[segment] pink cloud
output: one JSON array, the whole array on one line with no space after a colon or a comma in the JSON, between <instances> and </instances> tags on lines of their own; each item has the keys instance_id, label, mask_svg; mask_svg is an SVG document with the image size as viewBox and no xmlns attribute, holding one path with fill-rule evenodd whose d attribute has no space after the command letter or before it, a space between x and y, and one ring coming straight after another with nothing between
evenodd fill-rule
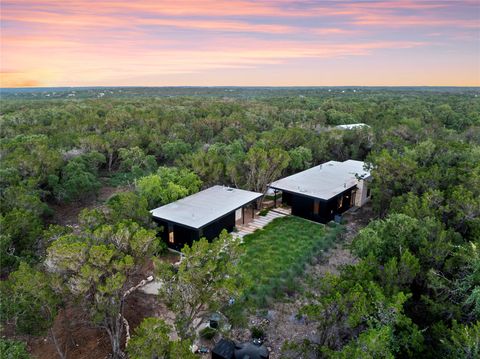
<instances>
[{"instance_id":1,"label":"pink cloud","mask_svg":"<svg viewBox=\"0 0 480 359\"><path fill-rule=\"evenodd\" d=\"M293 42L277 43L272 44L265 41L253 41L246 39L236 43L235 47L219 44L203 50L155 50L131 47L113 51L107 48L89 47L74 48L54 56L48 48L38 48L36 58L29 57L22 51L11 53L6 57L6 61L25 69L24 73L33 75L43 73L49 76L43 76L42 83L64 85L70 83L93 84L110 83L120 74L124 76L155 76L194 73L218 69L227 69L252 68L262 65L278 65L293 59L310 58L342 58L352 56L365 56L376 50L388 48L409 48L422 45L421 43L395 42L345 43L341 44L320 42L312 46Z\"/></svg>"},{"instance_id":2,"label":"pink cloud","mask_svg":"<svg viewBox=\"0 0 480 359\"><path fill-rule=\"evenodd\" d=\"M478 21L456 17L447 10L453 5L452 1L436 2L399 0L395 1L369 2L362 1L316 2L225 0L221 1L203 0L156 1L152 0L125 1L111 0L96 2L82 0L56 1L15 0L3 2L1 17L5 25L1 34L2 67L19 69L2 75L7 84L71 85L134 84L122 82L129 78L159 78L182 74L207 74L214 79L218 69L257 69L265 66L276 69L300 60L321 62L330 59L346 60L369 55L373 61L380 61L375 57L385 49L394 50L400 55L415 47L428 47L433 44L424 40L412 41L412 37L402 34L403 29L424 29L423 40L433 33L441 34L443 43L453 39L472 42L471 29L478 28ZM473 6L471 1L461 1L464 7Z\"/></svg>"},{"instance_id":3,"label":"pink cloud","mask_svg":"<svg viewBox=\"0 0 480 359\"><path fill-rule=\"evenodd\" d=\"M253 32L261 33L261 32L278 34L294 32L298 30L293 26L262 24L254 24L245 22L216 20L217 21L199 20L171 19L156 18L158 19L144 19L138 20L138 25L152 25L173 27L180 28L186 28L207 30L224 31Z\"/></svg>"},{"instance_id":4,"label":"pink cloud","mask_svg":"<svg viewBox=\"0 0 480 359\"><path fill-rule=\"evenodd\" d=\"M393 28L410 26L427 27L435 26L436 27L443 26L463 28L480 28L480 23L476 20L463 20L441 19L432 18L417 16L404 16L389 14L372 14L360 15L352 23L357 25L376 26L381 26L389 28Z\"/></svg>"}]
</instances>

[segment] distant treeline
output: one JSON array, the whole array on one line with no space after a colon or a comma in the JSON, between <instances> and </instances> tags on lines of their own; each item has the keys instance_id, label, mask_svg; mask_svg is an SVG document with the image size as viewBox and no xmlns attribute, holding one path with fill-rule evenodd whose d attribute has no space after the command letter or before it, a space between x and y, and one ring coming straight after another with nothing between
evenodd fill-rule
<instances>
[{"instance_id":1,"label":"distant treeline","mask_svg":"<svg viewBox=\"0 0 480 359\"><path fill-rule=\"evenodd\" d=\"M206 87L180 87L50 87L28 88L0 88L0 96L4 99L73 99L96 98L163 97L175 96L206 97L250 98L288 96L309 96L327 98L334 96L340 96L347 97L351 95L367 94L374 95L394 94L412 96L431 93L446 94L480 95L480 88L476 87L360 87L356 86L310 87L224 87L220 86Z\"/></svg>"}]
</instances>

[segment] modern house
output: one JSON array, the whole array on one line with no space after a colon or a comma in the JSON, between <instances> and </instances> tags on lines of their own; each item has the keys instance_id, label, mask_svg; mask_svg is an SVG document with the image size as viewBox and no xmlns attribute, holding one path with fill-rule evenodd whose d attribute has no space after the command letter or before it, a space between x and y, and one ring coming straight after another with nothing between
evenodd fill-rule
<instances>
[{"instance_id":1,"label":"modern house","mask_svg":"<svg viewBox=\"0 0 480 359\"><path fill-rule=\"evenodd\" d=\"M235 226L236 222L245 222L245 207L256 207L256 201L263 194L254 192L217 185L161 207L155 209L151 211L154 221L164 228L161 236L171 248L180 249L186 244L191 245L195 240L204 237L210 240L218 236L224 228L230 233Z\"/></svg>"},{"instance_id":2,"label":"modern house","mask_svg":"<svg viewBox=\"0 0 480 359\"><path fill-rule=\"evenodd\" d=\"M269 188L282 192L282 203L291 206L293 215L323 223L333 220L336 216L355 206L360 207L368 201L370 194L367 183L371 177L369 171L364 169L364 161L348 160L343 162L331 161L276 181L270 184Z\"/></svg>"}]
</instances>

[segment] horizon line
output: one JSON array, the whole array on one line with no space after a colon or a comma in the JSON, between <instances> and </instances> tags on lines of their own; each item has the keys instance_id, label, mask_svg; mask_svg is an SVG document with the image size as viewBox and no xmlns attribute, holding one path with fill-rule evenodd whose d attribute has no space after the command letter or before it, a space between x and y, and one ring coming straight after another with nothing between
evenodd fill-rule
<instances>
[{"instance_id":1,"label":"horizon line","mask_svg":"<svg viewBox=\"0 0 480 359\"><path fill-rule=\"evenodd\" d=\"M73 85L69 86L40 86L18 87L0 87L0 90L13 90L18 89L22 90L31 89L68 89L72 88L83 89L120 88L406 88L404 87L413 88L480 88L480 85L160 85L156 86L146 85L103 85L81 86L76 86Z\"/></svg>"}]
</instances>

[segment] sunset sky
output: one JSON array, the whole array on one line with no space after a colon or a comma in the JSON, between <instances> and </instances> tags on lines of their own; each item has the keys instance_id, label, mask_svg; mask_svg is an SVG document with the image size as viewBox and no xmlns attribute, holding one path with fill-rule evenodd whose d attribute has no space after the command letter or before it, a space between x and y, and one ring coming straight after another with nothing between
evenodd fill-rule
<instances>
[{"instance_id":1,"label":"sunset sky","mask_svg":"<svg viewBox=\"0 0 480 359\"><path fill-rule=\"evenodd\" d=\"M309 0L301 1L271 0L178 0L174 1L132 0L128 1L114 0L101 1L77 0L1 0L1 87L58 86L212 86L216 85L255 86L415 85L480 86L480 0L410 1L406 0L376 1Z\"/></svg>"}]
</instances>

